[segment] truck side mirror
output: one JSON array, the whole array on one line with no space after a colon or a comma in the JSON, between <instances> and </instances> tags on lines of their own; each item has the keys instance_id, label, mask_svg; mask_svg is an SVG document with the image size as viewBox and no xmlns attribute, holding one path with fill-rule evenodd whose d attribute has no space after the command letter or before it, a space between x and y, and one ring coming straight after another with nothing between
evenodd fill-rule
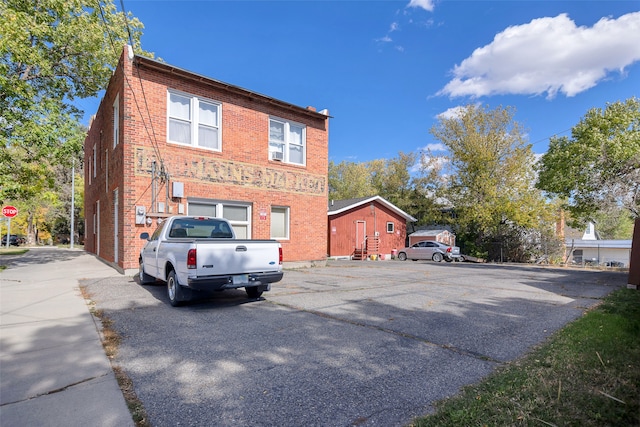
<instances>
[{"instance_id":1,"label":"truck side mirror","mask_svg":"<svg viewBox=\"0 0 640 427\"><path fill-rule=\"evenodd\" d=\"M149 234L148 232L144 232L140 234L140 239L147 240L149 240Z\"/></svg>"}]
</instances>

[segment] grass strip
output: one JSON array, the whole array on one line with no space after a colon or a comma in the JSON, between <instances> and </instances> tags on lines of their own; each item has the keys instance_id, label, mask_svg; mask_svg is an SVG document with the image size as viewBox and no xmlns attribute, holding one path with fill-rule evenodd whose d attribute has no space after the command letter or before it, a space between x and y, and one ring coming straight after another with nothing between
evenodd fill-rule
<instances>
[{"instance_id":1,"label":"grass strip","mask_svg":"<svg viewBox=\"0 0 640 427\"><path fill-rule=\"evenodd\" d=\"M413 421L412 427L450 426L640 426L640 291L620 288L605 298L602 303L552 336L549 340L523 358L503 366L479 384L464 387L459 395L439 402L435 405L435 413Z\"/></svg>"},{"instance_id":2,"label":"grass strip","mask_svg":"<svg viewBox=\"0 0 640 427\"><path fill-rule=\"evenodd\" d=\"M103 347L112 367L117 382L122 392L133 421L136 427L150 427L145 409L142 403L137 396L132 381L125 371L118 365L115 362L121 340L120 336L113 327L113 321L101 310L96 309L86 286L80 286L81 293L89 306L90 311L96 318L100 320L102 328L102 341Z\"/></svg>"},{"instance_id":3,"label":"grass strip","mask_svg":"<svg viewBox=\"0 0 640 427\"><path fill-rule=\"evenodd\" d=\"M5 255L20 255L25 253L29 251L29 249L25 249L13 248L9 247L11 248L0 248L0 256Z\"/></svg>"}]
</instances>

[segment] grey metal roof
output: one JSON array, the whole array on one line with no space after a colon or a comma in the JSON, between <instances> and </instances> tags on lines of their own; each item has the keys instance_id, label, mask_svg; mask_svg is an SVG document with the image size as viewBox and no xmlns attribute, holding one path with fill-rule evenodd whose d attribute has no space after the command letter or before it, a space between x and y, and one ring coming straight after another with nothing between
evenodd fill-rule
<instances>
[{"instance_id":1,"label":"grey metal roof","mask_svg":"<svg viewBox=\"0 0 640 427\"><path fill-rule=\"evenodd\" d=\"M410 234L409 237L415 236L416 237L436 236L444 232L449 232L451 235L452 233L447 230L443 229L435 229L431 230L419 230L415 232Z\"/></svg>"},{"instance_id":2,"label":"grey metal roof","mask_svg":"<svg viewBox=\"0 0 640 427\"><path fill-rule=\"evenodd\" d=\"M631 249L632 244L632 240L587 240L566 238L565 241L566 246L570 248L573 245L574 248L599 248L622 249Z\"/></svg>"},{"instance_id":3,"label":"grey metal roof","mask_svg":"<svg viewBox=\"0 0 640 427\"><path fill-rule=\"evenodd\" d=\"M408 214L380 196L369 196L371 197L366 197L338 200L329 200L328 213L329 216L344 212L348 210L356 208L374 201L376 201L402 216L407 220L415 223L417 219Z\"/></svg>"}]
</instances>

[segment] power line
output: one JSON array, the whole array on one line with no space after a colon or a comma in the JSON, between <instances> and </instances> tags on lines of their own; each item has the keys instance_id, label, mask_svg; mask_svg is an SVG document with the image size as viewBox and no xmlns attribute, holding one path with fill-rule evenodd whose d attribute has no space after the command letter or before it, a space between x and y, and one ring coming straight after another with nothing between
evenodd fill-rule
<instances>
[{"instance_id":1,"label":"power line","mask_svg":"<svg viewBox=\"0 0 640 427\"><path fill-rule=\"evenodd\" d=\"M540 139L530 144L533 146L551 139L552 138L562 134L568 132L572 130L572 128L571 128L564 130L557 133L551 136L550 136L543 138Z\"/></svg>"},{"instance_id":2,"label":"power line","mask_svg":"<svg viewBox=\"0 0 640 427\"><path fill-rule=\"evenodd\" d=\"M139 81L147 115L151 129L151 134L149 134L149 129L145 120L143 118L143 123L148 136L150 140L155 153L157 156L161 166L161 179L165 181L168 186L168 178L169 174L167 170L161 154L152 120L142 79L139 69L137 67ZM120 0L120 1L131 48L133 51L134 45L129 24L126 14L126 9L124 4L124 0ZM133 95L136 106L141 117L144 116L138 104L135 92L132 90ZM132 87L126 75L125 74L125 78L130 88Z\"/></svg>"},{"instance_id":3,"label":"power line","mask_svg":"<svg viewBox=\"0 0 640 427\"><path fill-rule=\"evenodd\" d=\"M144 88L141 77L138 69L138 76L140 80L140 87L147 110L148 124L140 107L136 94L126 73L122 73L128 87L131 91L136 108L142 120L143 125L155 154L160 162L162 171L166 171L162 157L149 111ZM97 1L98 6L102 20L106 32L115 55L120 55L117 49L104 13L100 0ZM124 1L120 1L126 29L132 51L133 49L133 40L125 10ZM168 175L168 171L162 174L163 181ZM143 192L143 196L151 186L151 183ZM157 194L153 195L152 199L159 195L160 191L158 188ZM142 194L138 199L139 201L142 197ZM148 130L151 125L151 132ZM168 179L165 184L168 185ZM151 180L155 179L154 175Z\"/></svg>"},{"instance_id":4,"label":"power line","mask_svg":"<svg viewBox=\"0 0 640 427\"><path fill-rule=\"evenodd\" d=\"M131 33L126 11L124 4L124 0L120 0L123 15L125 22L125 26L128 34L129 42L129 43L132 48L132 50L134 45L133 42L132 35Z\"/></svg>"}]
</instances>

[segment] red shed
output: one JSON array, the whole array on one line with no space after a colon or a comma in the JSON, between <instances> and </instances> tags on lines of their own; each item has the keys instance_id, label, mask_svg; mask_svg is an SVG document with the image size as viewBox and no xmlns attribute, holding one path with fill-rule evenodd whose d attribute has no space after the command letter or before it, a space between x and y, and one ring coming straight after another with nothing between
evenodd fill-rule
<instances>
[{"instance_id":1,"label":"red shed","mask_svg":"<svg viewBox=\"0 0 640 427\"><path fill-rule=\"evenodd\" d=\"M362 259L366 258L387 259L399 249L404 247L407 233L407 222L413 222L417 220L380 196L330 201L328 211L328 256L333 257L349 257L353 259Z\"/></svg>"}]
</instances>

